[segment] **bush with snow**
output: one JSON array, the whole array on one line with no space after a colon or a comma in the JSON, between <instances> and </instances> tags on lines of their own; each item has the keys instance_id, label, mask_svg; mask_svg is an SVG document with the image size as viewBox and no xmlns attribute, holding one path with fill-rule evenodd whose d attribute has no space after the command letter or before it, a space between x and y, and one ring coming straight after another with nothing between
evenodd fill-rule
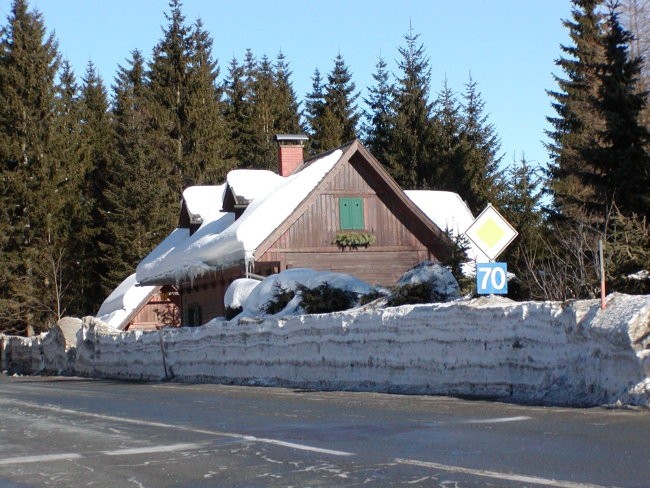
<instances>
[{"instance_id":1,"label":"bush with snow","mask_svg":"<svg viewBox=\"0 0 650 488\"><path fill-rule=\"evenodd\" d=\"M396 286L388 297L387 306L397 306L405 304L413 304L445 302L458 299L460 295L460 289L458 283L449 269L439 264L427 260L412 267L399 279Z\"/></svg>"}]
</instances>

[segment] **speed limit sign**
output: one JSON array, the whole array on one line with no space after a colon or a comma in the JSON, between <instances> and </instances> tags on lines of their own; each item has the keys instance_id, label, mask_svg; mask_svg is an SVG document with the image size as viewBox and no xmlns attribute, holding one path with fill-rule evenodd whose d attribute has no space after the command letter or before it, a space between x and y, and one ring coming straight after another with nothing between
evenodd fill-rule
<instances>
[{"instance_id":1,"label":"speed limit sign","mask_svg":"<svg viewBox=\"0 0 650 488\"><path fill-rule=\"evenodd\" d=\"M490 294L508 294L507 279L507 263L492 263L477 263L476 272L476 279L477 293L481 295Z\"/></svg>"}]
</instances>

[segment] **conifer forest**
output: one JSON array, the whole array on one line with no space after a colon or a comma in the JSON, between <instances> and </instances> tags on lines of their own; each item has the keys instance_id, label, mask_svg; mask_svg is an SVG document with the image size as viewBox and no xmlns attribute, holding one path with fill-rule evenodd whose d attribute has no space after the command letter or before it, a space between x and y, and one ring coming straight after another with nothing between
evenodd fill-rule
<instances>
[{"instance_id":1,"label":"conifer forest","mask_svg":"<svg viewBox=\"0 0 650 488\"><path fill-rule=\"evenodd\" d=\"M650 108L650 3L638 1L571 0L572 16L562 20L572 42L562 46L554 74L556 84L546 88L551 108L546 164L505 161L496 127L488 119L478 80L469 77L458 94L447 86L431 87L429 55L413 28L405 31L394 70L380 57L366 96L361 97L343 53L333 53L333 63L309 73L292 73L290 60L281 52L273 56L248 50L242 58L219 63L212 55L213 38L200 22L185 18L180 0L170 0L160 40L149 52L126 52L113 80L102 80L92 62L77 74L63 57L45 19L24 0L14 0L5 19L0 19L0 333L33 334L48 328L64 315L95 315L102 301L177 224L180 194L188 185L221 184L230 170L238 168L277 169L275 134L308 134L307 156L319 154L359 138L402 188L442 190L457 192L476 216L491 202L520 233L502 259L515 276L509 287L511 299L556 300L597 297L600 285L598 242L603 241L608 292L650 293ZM310 93L296 95L292 82L294 75L311 79Z\"/></svg>"}]
</instances>

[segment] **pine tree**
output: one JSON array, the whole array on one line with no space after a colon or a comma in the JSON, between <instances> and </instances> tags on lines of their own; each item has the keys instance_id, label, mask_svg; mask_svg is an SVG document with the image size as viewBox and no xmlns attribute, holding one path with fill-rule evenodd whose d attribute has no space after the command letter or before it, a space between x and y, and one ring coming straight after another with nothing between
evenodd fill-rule
<instances>
[{"instance_id":1,"label":"pine tree","mask_svg":"<svg viewBox=\"0 0 650 488\"><path fill-rule=\"evenodd\" d=\"M150 113L147 103L147 90L143 55L136 49L126 67L119 67L113 90L112 116L115 134L114 160L108 178L108 184L104 194L105 198L104 218L106 222L105 242L102 251L109 251L105 260L108 270L102 278L102 284L105 291L111 290L134 270L138 262L160 242L174 225L177 217L176 213L159 211L159 209L172 207L176 201L161 201L169 193L166 180L156 176L157 163L151 152Z\"/></svg>"},{"instance_id":2,"label":"pine tree","mask_svg":"<svg viewBox=\"0 0 650 488\"><path fill-rule=\"evenodd\" d=\"M227 76L224 82L223 86L225 97L225 118L228 129L228 136L230 143L227 160L231 162L230 166L244 166L243 160L246 156L246 152L250 139L250 125L248 122L250 118L250 109L248 85L245 78L245 69L234 56L230 63Z\"/></svg>"},{"instance_id":3,"label":"pine tree","mask_svg":"<svg viewBox=\"0 0 650 488\"><path fill-rule=\"evenodd\" d=\"M352 80L352 76L344 60L343 56L339 53L335 59L334 67L328 75L328 81L325 88L324 99L326 108L331 112L333 119L340 127L340 139L330 141L325 149L337 147L356 138L356 130L359 119L359 115L355 103L359 95L356 91L356 85Z\"/></svg>"},{"instance_id":4,"label":"pine tree","mask_svg":"<svg viewBox=\"0 0 650 488\"><path fill-rule=\"evenodd\" d=\"M322 121L325 111L324 88L320 70L316 68L312 77L312 90L306 95L305 104L305 116L310 137L309 146L312 153L318 153L324 151L318 136L322 131Z\"/></svg>"},{"instance_id":5,"label":"pine tree","mask_svg":"<svg viewBox=\"0 0 650 488\"><path fill-rule=\"evenodd\" d=\"M591 152L600 177L598 183L609 202L614 202L620 211L625 215L635 214L650 220L650 153L650 135L647 130L640 122L640 114L646 103L646 94L637 92L637 84L640 74L641 58L629 58L629 48L632 37L630 33L622 27L616 7L610 7L605 26L604 48L605 52L602 67L599 71L600 91L597 106L605 121L605 126L601 134L601 145Z\"/></svg>"},{"instance_id":6,"label":"pine tree","mask_svg":"<svg viewBox=\"0 0 650 488\"><path fill-rule=\"evenodd\" d=\"M227 162L228 144L221 87L217 88L217 78L219 74L218 64L212 57L212 40L199 19L195 24L190 35L191 46L186 85L186 96L184 100L183 155L185 185L196 184L216 183L224 180L227 173L231 168Z\"/></svg>"},{"instance_id":7,"label":"pine tree","mask_svg":"<svg viewBox=\"0 0 650 488\"><path fill-rule=\"evenodd\" d=\"M76 285L79 292L79 300L77 314L92 314L96 312L109 291L102 287L102 278L108 270L107 262L111 259L110 254L117 251L110 247L104 247L103 253L98 252L107 239L105 235L106 225L103 210L106 206L105 192L108 184L107 178L112 169L113 143L114 139L108 105L108 96L102 80L91 61L88 65L81 89L81 116L82 124L81 137L84 149L84 167L80 168L83 176L79 193L81 200L79 207L79 214L75 220L73 232L75 236L74 254L79 262L79 279Z\"/></svg>"},{"instance_id":8,"label":"pine tree","mask_svg":"<svg viewBox=\"0 0 650 488\"><path fill-rule=\"evenodd\" d=\"M538 290L536 275L550 257L544 252L544 246L540 237L546 234L540 201L543 193L543 179L538 169L534 167L522 156L521 160L510 167L505 173L504 178L505 182L500 209L505 217L517 231L518 235L501 259L508 263L508 267L518 278L511 288L509 295L514 298L519 299L546 298Z\"/></svg>"},{"instance_id":9,"label":"pine tree","mask_svg":"<svg viewBox=\"0 0 650 488\"><path fill-rule=\"evenodd\" d=\"M406 46L398 48L401 58L399 65L401 76L397 81L393 107L395 116L390 138L391 144L387 159L388 169L391 174L404 189L430 188L434 183L429 177L436 172L433 152L434 134L431 119L431 104L428 99L430 78L429 59L425 56L423 44L418 45L418 37L411 28L405 36Z\"/></svg>"},{"instance_id":10,"label":"pine tree","mask_svg":"<svg viewBox=\"0 0 650 488\"><path fill-rule=\"evenodd\" d=\"M593 102L599 97L601 83L597 74L603 59L602 31L601 27L602 15L597 11L601 0L573 0L572 21L565 20L563 24L568 30L573 44L561 47L566 56L555 61L564 72L567 78L554 77L560 90L547 92L554 100L552 105L558 116L547 118L554 130L547 132L552 142L547 145L551 161L549 172L554 214L574 221L593 222L601 221L611 202L603 202L599 190L593 181L598 177L598 172L593 163L592 151L600 145L600 135L606 123Z\"/></svg>"},{"instance_id":11,"label":"pine tree","mask_svg":"<svg viewBox=\"0 0 650 488\"><path fill-rule=\"evenodd\" d=\"M312 91L306 96L306 118L310 128L311 146L312 152L316 153L326 151L340 146L356 138L356 129L360 116L357 112L355 102L359 95L348 68L341 54L338 54L334 61L334 66L327 77L327 83L323 85L320 71L316 69L312 78Z\"/></svg>"},{"instance_id":12,"label":"pine tree","mask_svg":"<svg viewBox=\"0 0 650 488\"><path fill-rule=\"evenodd\" d=\"M57 44L53 36L47 36L42 16L36 12L29 12L26 0L15 0L12 5L7 25L0 32L0 163L2 172L0 190L2 219L0 225L0 329L18 332L31 333L47 326L49 321L57 317L51 301L54 269L59 253L63 248L59 216L64 201L56 190L61 179L60 162L52 156L58 140L54 120L56 112L56 75L59 63Z\"/></svg>"},{"instance_id":13,"label":"pine tree","mask_svg":"<svg viewBox=\"0 0 650 488\"><path fill-rule=\"evenodd\" d=\"M276 96L275 105L276 133L297 134L305 131L300 122L300 108L291 79L292 72L284 54L281 51L277 56L274 68L275 78L275 86Z\"/></svg>"},{"instance_id":14,"label":"pine tree","mask_svg":"<svg viewBox=\"0 0 650 488\"><path fill-rule=\"evenodd\" d=\"M369 97L363 100L368 108L363 112L365 121L363 126L364 142L374 156L383 164L387 164L391 132L395 114L393 113L392 101L394 97L394 86L389 80L389 74L385 60L381 56L376 63L376 70L373 75L376 85L368 88Z\"/></svg>"},{"instance_id":15,"label":"pine tree","mask_svg":"<svg viewBox=\"0 0 650 488\"><path fill-rule=\"evenodd\" d=\"M465 86L461 132L461 144L463 148L463 172L461 180L461 185L456 191L463 196L472 211L476 215L482 211L488 203L499 204L503 189L502 184L502 173L500 169L502 158L499 154L500 142L493 125L488 122L488 117L484 112L484 103L477 88L477 84L471 77Z\"/></svg>"},{"instance_id":16,"label":"pine tree","mask_svg":"<svg viewBox=\"0 0 650 488\"><path fill-rule=\"evenodd\" d=\"M623 16L623 23L633 37L630 44L630 58L641 58L641 70L638 85L638 93L645 93L650 92L650 0L623 0L621 3L621 9ZM640 115L640 121L650 132L650 104L646 104L645 108Z\"/></svg>"},{"instance_id":17,"label":"pine tree","mask_svg":"<svg viewBox=\"0 0 650 488\"><path fill-rule=\"evenodd\" d=\"M433 111L432 126L434 133L434 144L431 149L436 164L425 167L428 171L424 176L427 186L440 190L452 191L458 193L465 199L470 195L470 188L466 187L465 162L464 146L462 144L462 123L461 108L453 91L448 85L446 78L442 88L433 104Z\"/></svg>"}]
</instances>

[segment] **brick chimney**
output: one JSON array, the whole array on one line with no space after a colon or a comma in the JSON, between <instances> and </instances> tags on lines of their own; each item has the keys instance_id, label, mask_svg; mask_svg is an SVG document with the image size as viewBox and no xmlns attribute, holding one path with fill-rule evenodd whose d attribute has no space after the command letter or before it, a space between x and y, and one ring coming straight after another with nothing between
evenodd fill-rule
<instances>
[{"instance_id":1,"label":"brick chimney","mask_svg":"<svg viewBox=\"0 0 650 488\"><path fill-rule=\"evenodd\" d=\"M303 150L304 142L308 140L307 136L303 134L276 134L274 138L278 143L278 172L280 176L288 176L294 172L297 167L301 165L304 159L303 154Z\"/></svg>"}]
</instances>

